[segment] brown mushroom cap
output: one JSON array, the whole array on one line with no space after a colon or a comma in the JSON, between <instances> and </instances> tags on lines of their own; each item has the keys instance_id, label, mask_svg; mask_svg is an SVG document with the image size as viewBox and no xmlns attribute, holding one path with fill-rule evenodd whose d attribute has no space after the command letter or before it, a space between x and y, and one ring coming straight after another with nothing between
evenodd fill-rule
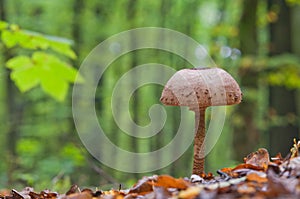
<instances>
[{"instance_id":1,"label":"brown mushroom cap","mask_svg":"<svg viewBox=\"0 0 300 199\"><path fill-rule=\"evenodd\" d=\"M190 69L184 69L176 72L170 79L165 86L163 90L162 95L160 99L162 103L166 105L181 106L187 106L191 109L205 108L211 106L229 105L236 104L240 103L242 99L242 93L237 83L232 76L222 69L218 68L194 68Z\"/></svg>"}]
</instances>

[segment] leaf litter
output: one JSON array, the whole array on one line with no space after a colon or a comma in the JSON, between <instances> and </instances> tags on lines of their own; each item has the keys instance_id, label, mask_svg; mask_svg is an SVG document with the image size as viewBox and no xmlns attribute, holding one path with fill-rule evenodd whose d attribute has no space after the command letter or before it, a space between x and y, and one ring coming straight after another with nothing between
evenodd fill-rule
<instances>
[{"instance_id":1,"label":"leaf litter","mask_svg":"<svg viewBox=\"0 0 300 199\"><path fill-rule=\"evenodd\" d=\"M283 158L280 153L274 157L270 158L267 150L263 148L251 153L244 158L244 163L240 164L233 168L223 168L217 171L218 176L214 176L212 173L196 175L193 174L190 178L177 178L167 175L156 175L144 177L129 189L121 190L95 191L90 189L80 189L77 185L73 185L65 194L61 194L47 190L39 192L35 192L33 188L28 187L20 191L14 189L9 192L5 191L0 192L0 199L99 199L162 199L166 198L179 199L199 199L240 198L244 199L251 198L261 199L270 198L276 198L278 199L289 198L293 199L300 198L300 154L299 156L300 141L294 140L294 144L287 157Z\"/></svg>"}]
</instances>

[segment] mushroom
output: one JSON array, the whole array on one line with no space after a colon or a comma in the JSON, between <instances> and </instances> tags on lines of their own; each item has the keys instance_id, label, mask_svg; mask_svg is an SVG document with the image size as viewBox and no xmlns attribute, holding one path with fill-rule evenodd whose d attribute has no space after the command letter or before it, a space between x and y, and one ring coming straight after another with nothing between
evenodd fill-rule
<instances>
[{"instance_id":1,"label":"mushroom","mask_svg":"<svg viewBox=\"0 0 300 199\"><path fill-rule=\"evenodd\" d=\"M242 99L242 94L239 86L232 76L225 71L219 68L192 68L190 69L185 69L178 71L172 76L164 87L160 100L164 105L179 106L188 106L190 110L195 111L195 124L194 147L194 156L192 173L199 175L204 172L205 152L203 144L205 136L205 111L207 107L212 106L232 105L240 103Z\"/></svg>"}]
</instances>

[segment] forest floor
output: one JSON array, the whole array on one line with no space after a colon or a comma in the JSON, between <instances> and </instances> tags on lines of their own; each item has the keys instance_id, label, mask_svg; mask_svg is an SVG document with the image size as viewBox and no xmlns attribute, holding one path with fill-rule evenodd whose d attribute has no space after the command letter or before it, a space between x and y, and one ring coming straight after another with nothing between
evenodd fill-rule
<instances>
[{"instance_id":1,"label":"forest floor","mask_svg":"<svg viewBox=\"0 0 300 199\"><path fill-rule=\"evenodd\" d=\"M162 199L166 198L197 199L241 198L245 199L250 198L262 199L267 198L300 198L300 158L299 151L300 143L295 140L288 156L284 158L279 154L275 157L270 158L267 150L262 148L257 151L250 154L244 158L244 163L240 164L233 168L224 168L217 171L218 177L210 173L207 174L193 175L189 178L177 178L167 175L156 175L142 178L134 185L130 189L122 190L96 191L89 189L80 189L77 185L73 185L67 193L61 194L47 190L36 193L33 189L28 187L21 191L14 190L0 192L0 198L7 199L36 199L41 198L64 199L94 199L98 198L103 199Z\"/></svg>"}]
</instances>

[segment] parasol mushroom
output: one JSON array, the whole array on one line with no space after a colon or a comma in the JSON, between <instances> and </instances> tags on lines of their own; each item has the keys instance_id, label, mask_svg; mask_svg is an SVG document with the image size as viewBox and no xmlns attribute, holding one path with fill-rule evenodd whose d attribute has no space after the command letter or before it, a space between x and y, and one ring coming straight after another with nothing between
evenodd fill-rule
<instances>
[{"instance_id":1,"label":"parasol mushroom","mask_svg":"<svg viewBox=\"0 0 300 199\"><path fill-rule=\"evenodd\" d=\"M191 69L184 69L176 72L167 83L164 88L160 99L163 104L175 106L188 106L190 110L195 111L195 127L194 148L193 173L199 175L204 172L204 163L205 159L204 157L205 153L203 144L205 136L205 111L207 107L212 106L232 105L240 103L242 99L242 94L239 86L232 76L225 71L219 68L193 68Z\"/></svg>"}]
</instances>

